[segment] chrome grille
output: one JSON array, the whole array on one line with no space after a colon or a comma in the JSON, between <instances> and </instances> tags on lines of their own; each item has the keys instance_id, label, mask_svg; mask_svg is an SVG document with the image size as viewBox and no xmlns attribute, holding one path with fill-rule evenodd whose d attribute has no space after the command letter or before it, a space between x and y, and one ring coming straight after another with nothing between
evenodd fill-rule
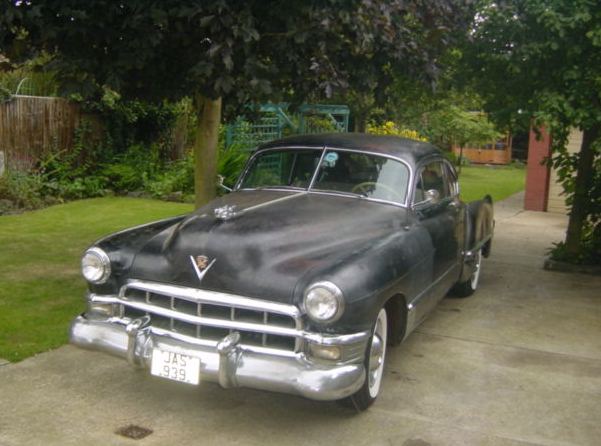
<instances>
[{"instance_id":1,"label":"chrome grille","mask_svg":"<svg viewBox=\"0 0 601 446\"><path fill-rule=\"evenodd\" d=\"M238 331L242 337L240 343L242 347L275 349L290 352L300 351L301 319L297 312L296 307L248 298L176 286L136 281L124 286L120 294L120 317L133 319L148 315L151 319L151 326L164 330L206 341L218 342L233 331Z\"/></svg>"}]
</instances>

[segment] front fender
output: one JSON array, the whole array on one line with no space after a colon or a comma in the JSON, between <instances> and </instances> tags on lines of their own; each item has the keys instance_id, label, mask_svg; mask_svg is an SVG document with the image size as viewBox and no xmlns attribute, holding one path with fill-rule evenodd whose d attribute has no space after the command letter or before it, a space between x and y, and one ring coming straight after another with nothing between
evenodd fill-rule
<instances>
[{"instance_id":1,"label":"front fender","mask_svg":"<svg viewBox=\"0 0 601 446\"><path fill-rule=\"evenodd\" d=\"M331 326L318 324L307 318L307 327L318 331L338 333L370 330L378 312L392 296L400 294L410 301L411 297L418 294L432 279L432 246L428 232L416 225L406 228L402 228L360 250L354 252L339 261L327 270L313 271L301 281L302 285L296 291L298 302L302 301L304 289L313 282L325 280L333 282L341 288L345 298L345 311L341 319Z\"/></svg>"},{"instance_id":2,"label":"front fender","mask_svg":"<svg viewBox=\"0 0 601 446\"><path fill-rule=\"evenodd\" d=\"M111 276L105 284L99 285L89 284L90 291L99 294L107 294L116 293L122 284L123 278L127 273L140 249L153 238L162 233L166 238L169 232L173 231L179 222L180 222L186 217L182 215L153 222L126 229L106 236L95 242L92 246L98 246L106 252L111 262Z\"/></svg>"}]
</instances>

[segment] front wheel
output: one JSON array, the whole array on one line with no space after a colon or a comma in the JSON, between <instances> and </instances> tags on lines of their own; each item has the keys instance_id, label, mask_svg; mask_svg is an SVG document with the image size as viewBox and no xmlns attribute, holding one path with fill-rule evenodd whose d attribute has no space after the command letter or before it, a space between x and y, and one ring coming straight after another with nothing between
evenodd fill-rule
<instances>
[{"instance_id":1,"label":"front wheel","mask_svg":"<svg viewBox=\"0 0 601 446\"><path fill-rule=\"evenodd\" d=\"M482 258L482 248L475 253L474 258L472 262L470 262L472 271L470 277L464 282L459 282L455 285L451 291L452 295L459 297L467 297L473 294L476 290L479 282L479 278L481 270Z\"/></svg>"},{"instance_id":2,"label":"front wheel","mask_svg":"<svg viewBox=\"0 0 601 446\"><path fill-rule=\"evenodd\" d=\"M366 372L366 378L362 387L354 394L343 401L345 405L353 407L358 411L364 411L373 404L379 394L384 371L387 339L387 315L386 311L383 307L379 312L366 351L366 355L364 361Z\"/></svg>"}]
</instances>

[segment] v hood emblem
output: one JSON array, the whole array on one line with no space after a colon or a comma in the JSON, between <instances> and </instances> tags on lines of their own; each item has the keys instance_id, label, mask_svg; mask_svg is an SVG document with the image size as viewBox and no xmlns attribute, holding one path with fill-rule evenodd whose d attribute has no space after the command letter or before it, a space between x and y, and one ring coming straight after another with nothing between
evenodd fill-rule
<instances>
[{"instance_id":1,"label":"v hood emblem","mask_svg":"<svg viewBox=\"0 0 601 446\"><path fill-rule=\"evenodd\" d=\"M191 263L198 278L199 282L203 279L205 275L215 262L217 259L213 259L210 263L208 257L200 255L195 257L194 256L190 256Z\"/></svg>"}]
</instances>

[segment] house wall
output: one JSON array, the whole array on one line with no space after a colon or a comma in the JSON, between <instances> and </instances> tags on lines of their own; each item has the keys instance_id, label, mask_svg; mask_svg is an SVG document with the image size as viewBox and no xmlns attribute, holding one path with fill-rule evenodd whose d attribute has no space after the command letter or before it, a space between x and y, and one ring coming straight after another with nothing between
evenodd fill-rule
<instances>
[{"instance_id":1,"label":"house wall","mask_svg":"<svg viewBox=\"0 0 601 446\"><path fill-rule=\"evenodd\" d=\"M540 139L535 131L531 129L529 138L527 170L524 207L526 210L543 211L547 211L547 199L549 187L549 180L550 174L549 169L544 163L546 158L550 155L551 138L544 128L540 130Z\"/></svg>"},{"instance_id":2,"label":"house wall","mask_svg":"<svg viewBox=\"0 0 601 446\"><path fill-rule=\"evenodd\" d=\"M563 194L563 190L561 186L558 182L558 177L555 169L552 169L550 173L549 186L547 204L547 212L566 214L568 210L565 203L565 198ZM582 140L582 132L577 129L572 129L569 137L567 149L569 153L576 153L580 151Z\"/></svg>"}]
</instances>

